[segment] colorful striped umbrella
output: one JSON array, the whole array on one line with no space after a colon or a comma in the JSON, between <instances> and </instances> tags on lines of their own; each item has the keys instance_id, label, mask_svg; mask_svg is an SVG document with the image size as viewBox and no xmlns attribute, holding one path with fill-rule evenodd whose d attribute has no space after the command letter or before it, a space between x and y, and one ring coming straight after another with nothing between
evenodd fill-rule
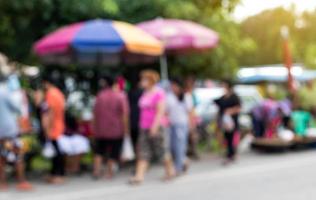
<instances>
[{"instance_id":1,"label":"colorful striped umbrella","mask_svg":"<svg viewBox=\"0 0 316 200\"><path fill-rule=\"evenodd\" d=\"M67 64L71 62L78 62L84 64L89 64L93 63L98 64L110 63L113 64L118 62L123 58L131 57L131 55L140 56L146 55L152 57L161 55L164 51L163 46L159 41L144 31L130 24L123 22L99 19L72 24L61 28L49 34L34 44L34 51L44 62L51 63Z\"/></svg>"}]
</instances>

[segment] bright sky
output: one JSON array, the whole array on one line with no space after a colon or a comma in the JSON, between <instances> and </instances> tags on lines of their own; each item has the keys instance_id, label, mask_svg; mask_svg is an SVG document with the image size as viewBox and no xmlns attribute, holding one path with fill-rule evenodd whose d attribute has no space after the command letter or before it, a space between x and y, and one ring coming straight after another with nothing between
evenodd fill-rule
<instances>
[{"instance_id":1,"label":"bright sky","mask_svg":"<svg viewBox=\"0 0 316 200\"><path fill-rule=\"evenodd\" d=\"M316 0L242 0L242 2L236 9L234 16L239 22L249 16L257 14L264 10L273 8L281 6L286 7L290 7L294 3L298 11L312 10L316 10Z\"/></svg>"}]
</instances>

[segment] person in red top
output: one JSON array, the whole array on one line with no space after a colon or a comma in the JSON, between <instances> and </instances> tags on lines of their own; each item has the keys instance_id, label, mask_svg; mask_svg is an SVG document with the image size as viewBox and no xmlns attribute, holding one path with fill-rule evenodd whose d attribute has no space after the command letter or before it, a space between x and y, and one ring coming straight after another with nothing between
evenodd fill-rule
<instances>
[{"instance_id":1,"label":"person in red top","mask_svg":"<svg viewBox=\"0 0 316 200\"><path fill-rule=\"evenodd\" d=\"M107 178L112 178L113 174L113 170L115 162L119 161L124 135L129 132L128 122L129 108L127 98L125 94L118 89L118 85L114 83L113 79L110 77L103 77L101 82L103 89L99 93L96 98L96 100L93 113L94 113L94 130L95 148L94 165L94 169L93 174L94 178L99 178L101 174L101 169L103 157L107 156L107 172L106 174Z\"/></svg>"},{"instance_id":2,"label":"person in red top","mask_svg":"<svg viewBox=\"0 0 316 200\"><path fill-rule=\"evenodd\" d=\"M63 177L65 174L65 157L60 145L59 146L58 140L61 138L65 131L65 118L64 120L65 112L65 98L62 92L53 84L53 80L49 77L44 77L43 84L45 92L45 105L42 111L43 113L42 122L45 133L46 139L51 142L55 150L55 154L52 159L52 163L51 176L49 180L50 183L57 184L63 183Z\"/></svg>"}]
</instances>

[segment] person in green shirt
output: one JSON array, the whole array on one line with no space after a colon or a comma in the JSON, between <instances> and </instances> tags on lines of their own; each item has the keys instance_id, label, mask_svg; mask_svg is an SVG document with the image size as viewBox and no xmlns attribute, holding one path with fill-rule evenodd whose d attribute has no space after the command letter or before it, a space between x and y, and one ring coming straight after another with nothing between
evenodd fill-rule
<instances>
[{"instance_id":1,"label":"person in green shirt","mask_svg":"<svg viewBox=\"0 0 316 200\"><path fill-rule=\"evenodd\" d=\"M296 135L299 136L306 136L307 132L308 127L309 128L312 118L311 114L310 113L305 111L301 109L296 109L298 110L293 111L291 115L291 118L293 125L294 130Z\"/></svg>"}]
</instances>

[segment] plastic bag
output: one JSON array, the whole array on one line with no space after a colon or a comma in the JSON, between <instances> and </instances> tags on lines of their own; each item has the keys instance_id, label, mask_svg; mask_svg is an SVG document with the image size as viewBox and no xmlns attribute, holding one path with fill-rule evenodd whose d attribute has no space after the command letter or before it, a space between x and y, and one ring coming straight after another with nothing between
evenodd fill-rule
<instances>
[{"instance_id":1,"label":"plastic bag","mask_svg":"<svg viewBox=\"0 0 316 200\"><path fill-rule=\"evenodd\" d=\"M229 115L227 115L225 114L222 119L222 126L225 131L232 131L234 129L235 125L233 118Z\"/></svg>"},{"instance_id":2,"label":"plastic bag","mask_svg":"<svg viewBox=\"0 0 316 200\"><path fill-rule=\"evenodd\" d=\"M46 142L42 151L42 154L45 158L49 158L47 159L54 157L56 153L52 143L50 142Z\"/></svg>"},{"instance_id":3,"label":"plastic bag","mask_svg":"<svg viewBox=\"0 0 316 200\"><path fill-rule=\"evenodd\" d=\"M125 136L124 138L122 152L121 157L123 161L130 161L135 159L135 155L132 144L130 136Z\"/></svg>"},{"instance_id":4,"label":"plastic bag","mask_svg":"<svg viewBox=\"0 0 316 200\"><path fill-rule=\"evenodd\" d=\"M283 129L278 131L278 136L281 140L286 141L291 141L295 138L295 134L293 133L294 132L288 129Z\"/></svg>"}]
</instances>

